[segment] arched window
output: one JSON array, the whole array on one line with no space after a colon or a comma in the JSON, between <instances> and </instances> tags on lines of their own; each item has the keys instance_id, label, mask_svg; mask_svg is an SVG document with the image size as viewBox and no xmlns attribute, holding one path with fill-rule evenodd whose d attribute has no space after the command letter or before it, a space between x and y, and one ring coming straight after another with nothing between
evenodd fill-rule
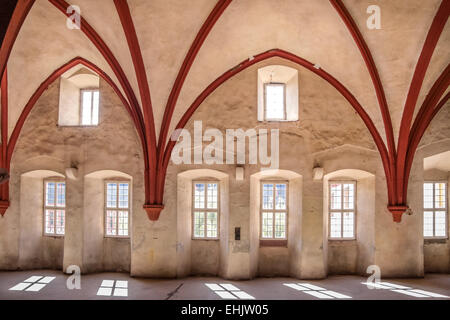
<instances>
[{"instance_id":1,"label":"arched window","mask_svg":"<svg viewBox=\"0 0 450 320\"><path fill-rule=\"evenodd\" d=\"M205 182L199 181L193 181L193 195L192 218L192 222L193 230L192 234L194 239L218 239L219 235L219 183L216 181L209 181Z\"/></svg>"},{"instance_id":2,"label":"arched window","mask_svg":"<svg viewBox=\"0 0 450 320\"><path fill-rule=\"evenodd\" d=\"M65 209L66 205L65 196L65 181L60 178L54 178L50 179L44 179L44 235L49 236L63 236L65 233Z\"/></svg>"},{"instance_id":3,"label":"arched window","mask_svg":"<svg viewBox=\"0 0 450 320\"><path fill-rule=\"evenodd\" d=\"M355 239L356 213L356 181L329 181L329 239L334 240L348 240Z\"/></svg>"},{"instance_id":4,"label":"arched window","mask_svg":"<svg viewBox=\"0 0 450 320\"><path fill-rule=\"evenodd\" d=\"M228 231L228 215L229 179L227 174L220 171L208 169L194 169L178 173L177 178L177 248L177 272L177 276L200 275L225 275L227 271L228 249L230 235Z\"/></svg>"},{"instance_id":5,"label":"arched window","mask_svg":"<svg viewBox=\"0 0 450 320\"><path fill-rule=\"evenodd\" d=\"M117 181L107 180L105 183L105 206L104 204L105 212L105 237L129 237L130 205L130 183L127 181Z\"/></svg>"},{"instance_id":6,"label":"arched window","mask_svg":"<svg viewBox=\"0 0 450 320\"><path fill-rule=\"evenodd\" d=\"M77 66L68 71L61 76L60 81L59 117L58 122L59 126L98 126L100 118L100 94L99 89L100 79L98 75L94 72L85 67Z\"/></svg>"},{"instance_id":7,"label":"arched window","mask_svg":"<svg viewBox=\"0 0 450 320\"><path fill-rule=\"evenodd\" d=\"M260 218L261 224L261 240L287 240L288 203L288 181L268 181L266 180L261 182L261 214Z\"/></svg>"},{"instance_id":8,"label":"arched window","mask_svg":"<svg viewBox=\"0 0 450 320\"><path fill-rule=\"evenodd\" d=\"M286 66L278 65L272 65L258 69L258 121L298 121L299 112L298 107L299 107L298 72L297 70Z\"/></svg>"}]
</instances>

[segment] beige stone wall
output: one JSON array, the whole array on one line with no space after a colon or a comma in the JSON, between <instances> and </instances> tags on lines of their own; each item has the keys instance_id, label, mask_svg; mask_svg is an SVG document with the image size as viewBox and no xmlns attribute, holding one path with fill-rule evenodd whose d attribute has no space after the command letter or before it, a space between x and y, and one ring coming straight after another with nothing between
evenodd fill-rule
<instances>
[{"instance_id":1,"label":"beige stone wall","mask_svg":"<svg viewBox=\"0 0 450 320\"><path fill-rule=\"evenodd\" d=\"M43 268L64 269L73 264L80 266L83 272L112 271L130 271L131 255L131 240L105 238L101 226L95 242L92 238L93 217L103 225L103 193L93 192L92 181L84 176L103 170L114 170L109 178L117 177L113 172L122 172L132 177L133 198L132 215L145 215L142 205L143 201L143 166L141 145L129 115L112 89L101 80L100 123L99 127L62 127L58 125L59 81L56 81L44 92L27 119L19 139L12 159L10 193L11 206L0 224L0 228L3 232L0 238L0 269L16 269ZM42 237L42 216L43 178L57 175L65 177L65 169L73 165L78 167L78 180L66 179L66 233L64 238ZM35 177L29 177L28 173L37 170L50 170L54 172Z\"/></svg>"},{"instance_id":2,"label":"beige stone wall","mask_svg":"<svg viewBox=\"0 0 450 320\"><path fill-rule=\"evenodd\" d=\"M151 222L142 208L144 201L143 160L141 146L129 116L110 87L100 82L101 98L100 126L96 128L58 127L58 83L52 84L40 99L26 122L13 157L11 177L11 206L0 222L0 269L35 268L45 267L61 269L73 264L81 265L83 272L110 270L129 271L132 276L153 277L171 277L208 274L233 279L247 279L257 276L292 276L305 279L323 278L332 273L364 274L370 264L380 265L383 276L422 276L425 271L445 270L448 259L448 243L424 247L422 232L421 197L423 177L423 157L450 149L448 144L442 143L440 126L448 126L448 122L440 120L428 139L440 147L420 148L412 173L409 191L409 203L413 210L412 216L405 215L401 224L394 223L386 207L387 197L385 177L380 158L369 133L356 113L341 95L326 82L315 75L288 62L276 58L258 64L244 71L222 85L201 105L186 127L193 133L193 120L203 120L203 128L219 128L223 133L227 129L280 128L280 168L300 177L289 214L295 218L289 229L288 248L259 248L258 211L254 211L256 201L252 191L252 177L261 173L261 165L244 165L244 181L236 181L234 165L169 165L165 187L164 209L158 222ZM67 210L66 235L64 239L46 239L30 245L28 230L34 229L33 239L41 238L35 227L40 224L41 208L33 212L24 209L31 192L40 182L21 184L22 174L36 170L50 170L62 175L72 163L79 167L79 180L67 180ZM326 203L324 199L327 191L323 181L314 181L312 175L313 166L322 166L326 174L346 169L360 170L371 174L373 178L358 178L358 226L357 241L329 243L327 236ZM219 241L194 241L185 224L190 218L189 202L182 199L189 191L189 180L179 180L180 174L193 169L213 169L226 176L221 206L221 236ZM257 121L257 68L272 64L286 65L299 71L299 121L269 124ZM131 240L106 239L101 236L101 193L94 172L112 170L131 176L133 189ZM234 240L235 227L241 227L241 240Z\"/></svg>"}]
</instances>

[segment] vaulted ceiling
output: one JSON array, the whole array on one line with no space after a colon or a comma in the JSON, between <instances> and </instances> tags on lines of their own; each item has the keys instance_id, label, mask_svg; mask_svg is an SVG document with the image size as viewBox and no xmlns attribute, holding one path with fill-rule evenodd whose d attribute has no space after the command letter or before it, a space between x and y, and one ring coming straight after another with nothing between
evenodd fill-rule
<instances>
[{"instance_id":1,"label":"vaulted ceiling","mask_svg":"<svg viewBox=\"0 0 450 320\"><path fill-rule=\"evenodd\" d=\"M155 141L153 148L157 148L161 127L170 134L198 96L215 80L244 61L272 49L279 49L310 62L333 77L351 93L369 116L393 160L390 170L394 170L397 144L406 102L412 90L417 91L418 99L411 99L415 115L435 82L448 66L450 55L449 0L379 0L375 2L381 9L381 29L370 30L365 23L371 14L366 11L373 1L362 0L189 0L67 0L36 0L20 28L7 63L8 81L8 131L11 135L24 108L41 83L56 70L76 57L84 58L105 72L132 106L131 91L143 113L147 139ZM66 9L68 4L79 5L83 19L81 30L72 30L67 27ZM422 62L425 74L422 87L417 68ZM426 57L421 57L429 46L431 56L428 68ZM171 102L174 106L172 119L165 113ZM419 77L417 89L411 85L414 75ZM148 128L150 120L154 120L154 133ZM399 205L403 202L392 199L391 204ZM394 172L386 172L388 176L395 180ZM155 169L159 162L155 159Z\"/></svg>"}]
</instances>

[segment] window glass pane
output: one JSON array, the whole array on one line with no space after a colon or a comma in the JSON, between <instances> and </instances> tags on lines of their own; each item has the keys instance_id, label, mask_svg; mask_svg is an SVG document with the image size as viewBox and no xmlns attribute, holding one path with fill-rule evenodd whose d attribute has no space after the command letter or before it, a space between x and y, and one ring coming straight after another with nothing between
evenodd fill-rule
<instances>
[{"instance_id":1,"label":"window glass pane","mask_svg":"<svg viewBox=\"0 0 450 320\"><path fill-rule=\"evenodd\" d=\"M119 211L118 214L118 235L121 236L128 236L128 212L126 211Z\"/></svg>"},{"instance_id":2,"label":"window glass pane","mask_svg":"<svg viewBox=\"0 0 450 320\"><path fill-rule=\"evenodd\" d=\"M262 238L273 238L273 213L271 212L263 212L262 215Z\"/></svg>"},{"instance_id":3,"label":"window glass pane","mask_svg":"<svg viewBox=\"0 0 450 320\"><path fill-rule=\"evenodd\" d=\"M119 208L128 208L129 206L129 184L127 183L120 183L119 186Z\"/></svg>"},{"instance_id":4,"label":"window glass pane","mask_svg":"<svg viewBox=\"0 0 450 320\"><path fill-rule=\"evenodd\" d=\"M353 238L354 236L354 213L352 212L344 212L343 215L343 237L346 238Z\"/></svg>"},{"instance_id":5,"label":"window glass pane","mask_svg":"<svg viewBox=\"0 0 450 320\"><path fill-rule=\"evenodd\" d=\"M354 184L343 184L343 199L344 209L354 209Z\"/></svg>"},{"instance_id":6,"label":"window glass pane","mask_svg":"<svg viewBox=\"0 0 450 320\"><path fill-rule=\"evenodd\" d=\"M443 183L436 183L435 186L435 208L438 209L442 209L446 207L446 193L445 186L447 186Z\"/></svg>"},{"instance_id":7,"label":"window glass pane","mask_svg":"<svg viewBox=\"0 0 450 320\"><path fill-rule=\"evenodd\" d=\"M207 208L212 209L217 209L218 207L218 184L216 183L209 183L207 186L208 190L207 191Z\"/></svg>"},{"instance_id":8,"label":"window glass pane","mask_svg":"<svg viewBox=\"0 0 450 320\"><path fill-rule=\"evenodd\" d=\"M435 214L435 235L433 236L440 237L445 237L446 235L446 212L442 211L436 211Z\"/></svg>"},{"instance_id":9,"label":"window glass pane","mask_svg":"<svg viewBox=\"0 0 450 320\"><path fill-rule=\"evenodd\" d=\"M98 125L99 121L99 91L94 91L93 96L93 103L92 116L92 120L91 124L94 125Z\"/></svg>"},{"instance_id":10,"label":"window glass pane","mask_svg":"<svg viewBox=\"0 0 450 320\"><path fill-rule=\"evenodd\" d=\"M284 120L285 116L285 100L284 102L285 96L284 92L285 88L283 84L268 84L264 87L266 88L265 94L266 92L266 119L275 120Z\"/></svg>"},{"instance_id":11,"label":"window glass pane","mask_svg":"<svg viewBox=\"0 0 450 320\"><path fill-rule=\"evenodd\" d=\"M263 184L263 203L262 208L265 209L273 209L273 184Z\"/></svg>"},{"instance_id":12,"label":"window glass pane","mask_svg":"<svg viewBox=\"0 0 450 320\"><path fill-rule=\"evenodd\" d=\"M204 212L194 212L194 237L205 237L205 216Z\"/></svg>"},{"instance_id":13,"label":"window glass pane","mask_svg":"<svg viewBox=\"0 0 450 320\"><path fill-rule=\"evenodd\" d=\"M56 206L61 207L65 207L65 183L57 183L56 186Z\"/></svg>"},{"instance_id":14,"label":"window glass pane","mask_svg":"<svg viewBox=\"0 0 450 320\"><path fill-rule=\"evenodd\" d=\"M276 212L275 215L275 238L280 239L285 239L286 237L286 213L284 212Z\"/></svg>"},{"instance_id":15,"label":"window glass pane","mask_svg":"<svg viewBox=\"0 0 450 320\"><path fill-rule=\"evenodd\" d=\"M341 209L342 186L342 185L343 184L331 184L330 187L330 196L331 206L330 204L331 209Z\"/></svg>"},{"instance_id":16,"label":"window glass pane","mask_svg":"<svg viewBox=\"0 0 450 320\"><path fill-rule=\"evenodd\" d=\"M107 183L107 208L117 208L117 184L115 183Z\"/></svg>"},{"instance_id":17,"label":"window glass pane","mask_svg":"<svg viewBox=\"0 0 450 320\"><path fill-rule=\"evenodd\" d=\"M65 231L65 210L57 210L56 213L56 234L60 235L64 235Z\"/></svg>"},{"instance_id":18,"label":"window glass pane","mask_svg":"<svg viewBox=\"0 0 450 320\"><path fill-rule=\"evenodd\" d=\"M82 94L82 125L90 125L91 123L91 117L92 97L92 92L90 91L83 91Z\"/></svg>"},{"instance_id":19,"label":"window glass pane","mask_svg":"<svg viewBox=\"0 0 450 320\"><path fill-rule=\"evenodd\" d=\"M427 237L432 237L433 235L433 212L427 211L425 211L424 214L424 236Z\"/></svg>"},{"instance_id":20,"label":"window glass pane","mask_svg":"<svg viewBox=\"0 0 450 320\"><path fill-rule=\"evenodd\" d=\"M54 218L55 211L53 210L46 210L45 215L45 233L50 234L54 234L55 232L55 216Z\"/></svg>"},{"instance_id":21,"label":"window glass pane","mask_svg":"<svg viewBox=\"0 0 450 320\"><path fill-rule=\"evenodd\" d=\"M207 215L207 237L210 238L216 238L217 236L217 219L218 215L217 212L208 212Z\"/></svg>"},{"instance_id":22,"label":"window glass pane","mask_svg":"<svg viewBox=\"0 0 450 320\"><path fill-rule=\"evenodd\" d=\"M205 208L205 184L199 183L195 183L194 188L194 208L201 209Z\"/></svg>"},{"instance_id":23,"label":"window glass pane","mask_svg":"<svg viewBox=\"0 0 450 320\"><path fill-rule=\"evenodd\" d=\"M56 187L56 183L52 182L47 182L46 185L46 206L55 206L55 199Z\"/></svg>"},{"instance_id":24,"label":"window glass pane","mask_svg":"<svg viewBox=\"0 0 450 320\"><path fill-rule=\"evenodd\" d=\"M106 214L106 234L114 236L117 235L117 212L115 211L107 211Z\"/></svg>"},{"instance_id":25,"label":"window glass pane","mask_svg":"<svg viewBox=\"0 0 450 320\"><path fill-rule=\"evenodd\" d=\"M425 209L429 209L433 208L433 183L424 183L424 207Z\"/></svg>"},{"instance_id":26,"label":"window glass pane","mask_svg":"<svg viewBox=\"0 0 450 320\"><path fill-rule=\"evenodd\" d=\"M339 212L331 212L330 215L330 237L333 238L340 238L342 237L341 232L341 213Z\"/></svg>"},{"instance_id":27,"label":"window glass pane","mask_svg":"<svg viewBox=\"0 0 450 320\"><path fill-rule=\"evenodd\" d=\"M278 184L276 185L275 196L275 207L277 210L281 210L286 209L287 205L286 200L287 202L287 185L285 184Z\"/></svg>"}]
</instances>

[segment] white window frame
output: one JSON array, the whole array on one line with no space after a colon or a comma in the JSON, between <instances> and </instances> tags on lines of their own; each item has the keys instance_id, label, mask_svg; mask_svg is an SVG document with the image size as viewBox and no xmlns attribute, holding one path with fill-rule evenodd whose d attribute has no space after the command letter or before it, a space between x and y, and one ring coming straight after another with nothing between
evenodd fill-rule
<instances>
[{"instance_id":1,"label":"white window frame","mask_svg":"<svg viewBox=\"0 0 450 320\"><path fill-rule=\"evenodd\" d=\"M80 89L80 102L79 125L85 127L95 127L99 125L100 121L100 92L99 88L83 88L85 89ZM86 92L92 92L91 99L91 115L90 120L91 118L91 123L89 124L83 124L83 94ZM94 110L94 92L98 92L99 97L98 106L98 123L93 125L92 121L92 117Z\"/></svg>"},{"instance_id":2,"label":"white window frame","mask_svg":"<svg viewBox=\"0 0 450 320\"><path fill-rule=\"evenodd\" d=\"M287 116L286 95L286 83L270 82L264 84L264 121L276 122L277 121L285 121L287 120ZM283 89L283 118L281 119L272 119L267 117L267 86L281 86Z\"/></svg>"},{"instance_id":3,"label":"white window frame","mask_svg":"<svg viewBox=\"0 0 450 320\"><path fill-rule=\"evenodd\" d=\"M289 219L289 181L283 180L260 180L260 213L259 217L260 221L260 241L288 241ZM286 209L276 209L275 202L275 193L277 184L286 184ZM285 213L285 238L275 238L275 213L280 212ZM263 188L264 184L273 184L273 195L272 193L273 201L273 209L263 209ZM263 238L263 212L272 212L272 219L273 223L272 228L272 238Z\"/></svg>"},{"instance_id":4,"label":"white window frame","mask_svg":"<svg viewBox=\"0 0 450 320\"><path fill-rule=\"evenodd\" d=\"M424 185L428 183L429 184L433 184L433 208L425 208L425 197L423 194L422 204L423 202L423 216L425 212L426 211L432 211L433 213L433 236L425 236L424 234L424 239L448 239L449 234L448 231L449 223L448 218L449 220L448 211L448 203L449 205L448 198L448 185L447 181L424 181ZM445 235L443 236L435 236L435 212L437 211L441 211L445 213ZM435 184L444 184L445 186L445 207L444 209L440 208L435 208ZM424 224L424 217L423 217L422 221ZM424 232L424 230L421 231Z\"/></svg>"},{"instance_id":5,"label":"white window frame","mask_svg":"<svg viewBox=\"0 0 450 320\"><path fill-rule=\"evenodd\" d=\"M192 200L191 223L192 227L191 228L192 240L219 240L220 236L220 182L216 180L197 180L192 182ZM217 237L207 237L207 212L217 212ZM207 198L208 197L207 190L207 184L211 184L213 183L217 184L217 209L207 209ZM205 236L203 237L196 237L194 232L195 224L195 212L203 212L204 216L205 226L204 232ZM203 209L199 208L195 208L195 184L205 184L205 190L204 207Z\"/></svg>"},{"instance_id":6,"label":"white window frame","mask_svg":"<svg viewBox=\"0 0 450 320\"><path fill-rule=\"evenodd\" d=\"M104 221L104 238L121 238L126 239L130 238L131 224L131 205L132 201L131 194L131 187L132 185L130 180L110 179L104 180L104 215L103 213ZM117 192L116 196L117 196L116 208L108 208L107 203L107 185L113 183L117 185ZM119 218L118 211L128 211L128 235L118 235L119 225ZM119 208L119 189L118 184L120 184L127 183L128 185L128 208ZM107 211L116 211L116 235L111 235L107 234Z\"/></svg>"},{"instance_id":7,"label":"white window frame","mask_svg":"<svg viewBox=\"0 0 450 320\"><path fill-rule=\"evenodd\" d=\"M357 230L357 181L353 180L335 180L329 181L328 188L328 239L332 241L352 241L356 240ZM331 209L331 184L354 184L354 200L353 209L344 209L344 203L343 188L341 195L341 209ZM331 237L331 213L340 211L341 215L341 237ZM343 237L344 227L344 221L343 216L345 212L354 212L353 227L353 237Z\"/></svg>"},{"instance_id":8,"label":"white window frame","mask_svg":"<svg viewBox=\"0 0 450 320\"><path fill-rule=\"evenodd\" d=\"M56 177L54 178L48 178L44 179L43 184L43 235L51 237L65 237L66 217L66 184L65 180L61 178ZM47 206L46 197L47 199L47 183L53 183L57 184L60 183L64 183L64 193L65 197L64 202L64 207L57 207L57 188L55 185L55 191L54 206ZM64 211L64 234L57 234L56 231L57 227L56 225L57 215L56 210ZM46 232L46 227L47 219L46 210L54 210L54 233L50 233Z\"/></svg>"}]
</instances>

